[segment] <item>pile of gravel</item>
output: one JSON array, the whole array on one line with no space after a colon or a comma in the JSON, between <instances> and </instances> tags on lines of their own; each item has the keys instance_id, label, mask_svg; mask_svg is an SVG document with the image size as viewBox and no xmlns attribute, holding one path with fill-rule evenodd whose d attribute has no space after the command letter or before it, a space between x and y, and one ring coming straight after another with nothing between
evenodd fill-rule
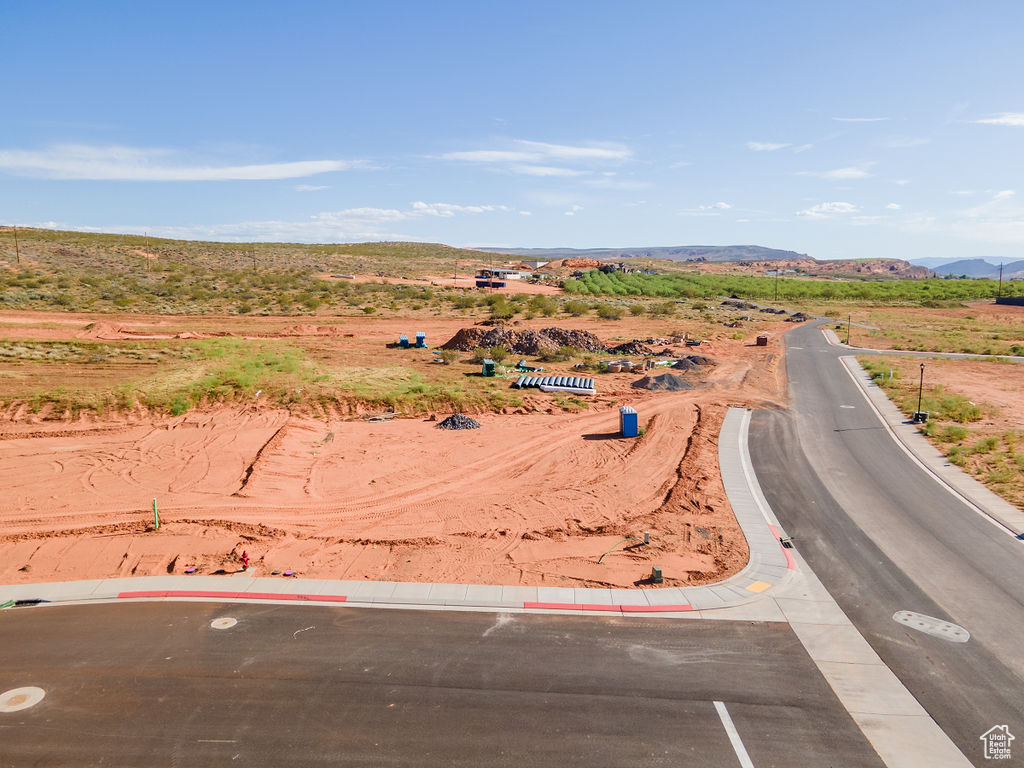
<instances>
[{"instance_id":1,"label":"pile of gravel","mask_svg":"<svg viewBox=\"0 0 1024 768\"><path fill-rule=\"evenodd\" d=\"M504 327L496 327L488 330L480 328L464 328L459 331L440 348L445 349L470 351L479 347L490 347L501 346L513 354L535 356L544 351L554 351L564 346L571 346L584 351L594 352L602 350L604 346L600 339L590 332L578 330L568 330L555 327L538 330L515 330Z\"/></svg>"},{"instance_id":2,"label":"pile of gravel","mask_svg":"<svg viewBox=\"0 0 1024 768\"><path fill-rule=\"evenodd\" d=\"M800 312L795 312L791 317L786 318L786 322L791 322L795 323L804 322L811 319L809 316L804 313Z\"/></svg>"},{"instance_id":3,"label":"pile of gravel","mask_svg":"<svg viewBox=\"0 0 1024 768\"><path fill-rule=\"evenodd\" d=\"M666 373L658 376L646 376L632 384L632 387L641 389L667 391L680 391L692 389L693 385L681 376L674 374Z\"/></svg>"},{"instance_id":4,"label":"pile of gravel","mask_svg":"<svg viewBox=\"0 0 1024 768\"><path fill-rule=\"evenodd\" d=\"M436 424L437 428L451 430L478 429L481 425L476 420L462 414L456 413Z\"/></svg>"},{"instance_id":5,"label":"pile of gravel","mask_svg":"<svg viewBox=\"0 0 1024 768\"><path fill-rule=\"evenodd\" d=\"M715 361L705 356L699 355L689 355L677 361L672 367L674 369L689 371L702 366L717 365Z\"/></svg>"},{"instance_id":6,"label":"pile of gravel","mask_svg":"<svg viewBox=\"0 0 1024 768\"><path fill-rule=\"evenodd\" d=\"M609 352L617 355L630 356L654 355L656 351L639 340L635 339L633 340L608 349Z\"/></svg>"}]
</instances>

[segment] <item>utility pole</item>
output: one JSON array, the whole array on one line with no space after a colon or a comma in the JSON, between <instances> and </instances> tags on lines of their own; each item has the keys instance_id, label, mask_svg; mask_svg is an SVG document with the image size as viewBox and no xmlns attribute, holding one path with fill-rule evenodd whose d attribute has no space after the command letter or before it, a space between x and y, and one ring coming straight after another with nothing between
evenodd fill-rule
<instances>
[{"instance_id":1,"label":"utility pole","mask_svg":"<svg viewBox=\"0 0 1024 768\"><path fill-rule=\"evenodd\" d=\"M257 269L256 254L255 247L254 244L251 248L251 253L253 268L254 273Z\"/></svg>"},{"instance_id":2,"label":"utility pole","mask_svg":"<svg viewBox=\"0 0 1024 768\"><path fill-rule=\"evenodd\" d=\"M917 409L914 420L915 423L920 423L920 417L922 401L923 387L923 378L925 367L925 363L920 363L920 372L919 395Z\"/></svg>"},{"instance_id":3,"label":"utility pole","mask_svg":"<svg viewBox=\"0 0 1024 768\"><path fill-rule=\"evenodd\" d=\"M458 276L457 278L458 263L457 258L454 263L454 268L453 279L457 284L457 282Z\"/></svg>"},{"instance_id":4,"label":"utility pole","mask_svg":"<svg viewBox=\"0 0 1024 768\"><path fill-rule=\"evenodd\" d=\"M1001 262L999 266L999 280L998 287L997 298L1001 298L1001 292L1003 269L1003 263Z\"/></svg>"},{"instance_id":5,"label":"utility pole","mask_svg":"<svg viewBox=\"0 0 1024 768\"><path fill-rule=\"evenodd\" d=\"M14 225L13 230L14 234L14 238L16 250L16 254L17 264L20 265L20 251L17 232L17 227L18 226Z\"/></svg>"},{"instance_id":6,"label":"utility pole","mask_svg":"<svg viewBox=\"0 0 1024 768\"><path fill-rule=\"evenodd\" d=\"M774 296L774 301L778 302L778 291L779 269L777 265L775 271Z\"/></svg>"},{"instance_id":7,"label":"utility pole","mask_svg":"<svg viewBox=\"0 0 1024 768\"><path fill-rule=\"evenodd\" d=\"M852 314L848 316L848 331L847 335L846 344L849 345L851 337L852 319Z\"/></svg>"}]
</instances>

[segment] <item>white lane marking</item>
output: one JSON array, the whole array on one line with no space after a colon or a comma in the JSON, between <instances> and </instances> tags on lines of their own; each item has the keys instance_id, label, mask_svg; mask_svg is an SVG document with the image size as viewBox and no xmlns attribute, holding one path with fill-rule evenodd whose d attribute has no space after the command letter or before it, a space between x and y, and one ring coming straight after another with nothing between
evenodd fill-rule
<instances>
[{"instance_id":1,"label":"white lane marking","mask_svg":"<svg viewBox=\"0 0 1024 768\"><path fill-rule=\"evenodd\" d=\"M744 746L730 715L722 701L713 701L714 705L728 736L742 768L755 768Z\"/></svg>"},{"instance_id":2,"label":"white lane marking","mask_svg":"<svg viewBox=\"0 0 1024 768\"><path fill-rule=\"evenodd\" d=\"M805 348L801 347L793 346L789 346L788 349L793 350L802 350Z\"/></svg>"},{"instance_id":3,"label":"white lane marking","mask_svg":"<svg viewBox=\"0 0 1024 768\"><path fill-rule=\"evenodd\" d=\"M211 628L216 629L227 629L237 625L237 619L229 617L222 617L213 620L210 624Z\"/></svg>"},{"instance_id":4,"label":"white lane marking","mask_svg":"<svg viewBox=\"0 0 1024 768\"><path fill-rule=\"evenodd\" d=\"M23 710L38 704L45 696L45 692L42 688L31 686L12 689L0 694L0 712L7 713L15 712Z\"/></svg>"},{"instance_id":5,"label":"white lane marking","mask_svg":"<svg viewBox=\"0 0 1024 768\"><path fill-rule=\"evenodd\" d=\"M852 409L856 407L852 405L851 405L840 405L839 407L843 409Z\"/></svg>"},{"instance_id":6,"label":"white lane marking","mask_svg":"<svg viewBox=\"0 0 1024 768\"><path fill-rule=\"evenodd\" d=\"M889 433L895 443L911 461L935 480L938 485L960 501L977 514L1003 532L1019 540L1020 535L1012 528L969 499L966 495L955 488L922 460L907 446L870 397L866 387L871 386L877 387L873 382L867 383L863 382L851 367L856 365L861 374L867 375L854 356L840 356L838 359L846 372L853 381L861 395L883 426Z\"/></svg>"}]
</instances>

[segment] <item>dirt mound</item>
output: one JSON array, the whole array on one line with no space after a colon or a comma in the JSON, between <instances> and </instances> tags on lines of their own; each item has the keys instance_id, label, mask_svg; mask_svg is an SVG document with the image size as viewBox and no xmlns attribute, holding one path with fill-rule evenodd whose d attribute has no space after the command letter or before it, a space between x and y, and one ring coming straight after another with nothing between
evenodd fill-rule
<instances>
[{"instance_id":1,"label":"dirt mound","mask_svg":"<svg viewBox=\"0 0 1024 768\"><path fill-rule=\"evenodd\" d=\"M668 373L657 376L646 376L632 384L634 388L658 391L679 391L692 389L693 385L688 381L675 374Z\"/></svg>"},{"instance_id":2,"label":"dirt mound","mask_svg":"<svg viewBox=\"0 0 1024 768\"><path fill-rule=\"evenodd\" d=\"M598 351L604 348L603 343L593 334L587 331L569 330L554 327L538 330L514 330L504 327L497 327L487 330L480 328L462 328L440 348L461 351L469 351L479 347L489 347L500 346L515 354L524 355L536 355L543 351L553 351L563 346L572 346L585 351Z\"/></svg>"},{"instance_id":3,"label":"dirt mound","mask_svg":"<svg viewBox=\"0 0 1024 768\"><path fill-rule=\"evenodd\" d=\"M436 424L436 428L450 430L454 430L477 429L481 426L479 422L472 418L457 413Z\"/></svg>"},{"instance_id":4,"label":"dirt mound","mask_svg":"<svg viewBox=\"0 0 1024 768\"><path fill-rule=\"evenodd\" d=\"M811 319L809 316L802 312L797 312L784 320L788 322L798 323L807 321Z\"/></svg>"},{"instance_id":5,"label":"dirt mound","mask_svg":"<svg viewBox=\"0 0 1024 768\"><path fill-rule=\"evenodd\" d=\"M648 355L652 355L656 354L655 350L638 340L633 340L608 349L608 351L617 355L633 356Z\"/></svg>"}]
</instances>

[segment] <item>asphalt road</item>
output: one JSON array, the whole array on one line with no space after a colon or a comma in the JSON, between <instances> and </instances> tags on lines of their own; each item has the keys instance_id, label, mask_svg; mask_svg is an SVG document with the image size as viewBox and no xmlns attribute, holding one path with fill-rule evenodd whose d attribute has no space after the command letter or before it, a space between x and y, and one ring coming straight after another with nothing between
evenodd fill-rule
<instances>
[{"instance_id":1,"label":"asphalt road","mask_svg":"<svg viewBox=\"0 0 1024 768\"><path fill-rule=\"evenodd\" d=\"M808 324L786 334L792 412L759 412L753 416L749 446L756 473L767 499L811 567L882 658L971 761L984 765L979 736L995 724L1008 724L1011 732L1024 734L1024 543L1007 535L943 489L897 447L837 358L844 353L829 346L817 328ZM894 623L891 615L900 610L914 611L959 624L972 633L969 643L951 643Z\"/></svg>"},{"instance_id":2,"label":"asphalt road","mask_svg":"<svg viewBox=\"0 0 1024 768\"><path fill-rule=\"evenodd\" d=\"M0 613L0 691L31 684L47 690L44 700L29 710L0 714L0 764L88 766L371 766L709 766L725 768L741 765L713 703L723 701L755 766L880 766L876 756L786 624L690 620L683 621L536 615L176 602L151 602L13 609ZM239 622L226 631L210 628L212 618L231 616Z\"/></svg>"}]
</instances>

